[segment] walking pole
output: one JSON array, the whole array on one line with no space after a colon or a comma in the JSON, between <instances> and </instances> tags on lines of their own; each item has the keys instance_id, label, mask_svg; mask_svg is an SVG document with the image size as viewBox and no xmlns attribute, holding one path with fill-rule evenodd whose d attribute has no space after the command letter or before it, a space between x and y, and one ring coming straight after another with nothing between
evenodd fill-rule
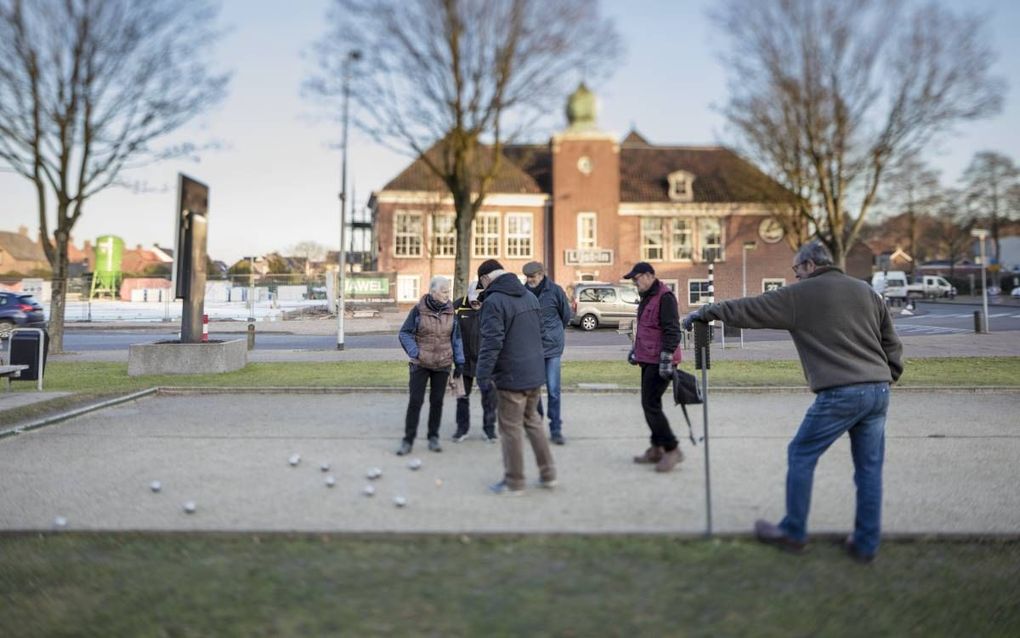
<instances>
[{"instance_id":1,"label":"walking pole","mask_svg":"<svg viewBox=\"0 0 1020 638\"><path fill-rule=\"evenodd\" d=\"M701 370L701 376L703 400L703 429L705 465L706 515L706 537L712 537L712 508L710 474L708 401L708 376L707 372L710 367L710 346L712 339L712 325L706 322L696 321L694 325L695 357L695 368Z\"/></svg>"}]
</instances>

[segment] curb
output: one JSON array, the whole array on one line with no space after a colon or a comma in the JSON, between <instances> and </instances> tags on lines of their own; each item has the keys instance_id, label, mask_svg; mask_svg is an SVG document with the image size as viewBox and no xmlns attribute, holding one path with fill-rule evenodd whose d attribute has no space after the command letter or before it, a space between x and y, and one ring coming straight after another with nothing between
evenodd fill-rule
<instances>
[{"instance_id":1,"label":"curb","mask_svg":"<svg viewBox=\"0 0 1020 638\"><path fill-rule=\"evenodd\" d=\"M19 434L92 412L145 397L156 392L158 388L153 387L122 396L52 415L24 424L5 429L0 431L0 438Z\"/></svg>"}]
</instances>

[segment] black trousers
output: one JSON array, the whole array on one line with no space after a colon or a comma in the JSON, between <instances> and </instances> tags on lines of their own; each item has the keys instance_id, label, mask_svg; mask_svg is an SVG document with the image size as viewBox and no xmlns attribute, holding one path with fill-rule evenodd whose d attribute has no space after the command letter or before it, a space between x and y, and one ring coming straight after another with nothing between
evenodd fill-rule
<instances>
[{"instance_id":1,"label":"black trousers","mask_svg":"<svg viewBox=\"0 0 1020 638\"><path fill-rule=\"evenodd\" d=\"M662 396L670 384L670 380L662 379L658 374L659 365L641 363L641 400L646 422L651 432L650 440L653 446L660 446L669 452L677 447L678 442L662 409Z\"/></svg>"},{"instance_id":2,"label":"black trousers","mask_svg":"<svg viewBox=\"0 0 1020 638\"><path fill-rule=\"evenodd\" d=\"M464 384L465 396L458 398L456 412L457 434L466 434L470 428L470 395L475 377L464 375L463 380ZM498 395L495 388L491 388L486 392L479 390L483 412L483 432L490 436L495 436L496 411L498 400Z\"/></svg>"},{"instance_id":3,"label":"black trousers","mask_svg":"<svg viewBox=\"0 0 1020 638\"><path fill-rule=\"evenodd\" d=\"M416 437L426 386L430 385L429 401L428 438L438 437L442 414L443 402L450 372L446 369L442 370L433 370L411 363L409 378L409 399L405 421L405 432L404 441L413 442Z\"/></svg>"}]
</instances>

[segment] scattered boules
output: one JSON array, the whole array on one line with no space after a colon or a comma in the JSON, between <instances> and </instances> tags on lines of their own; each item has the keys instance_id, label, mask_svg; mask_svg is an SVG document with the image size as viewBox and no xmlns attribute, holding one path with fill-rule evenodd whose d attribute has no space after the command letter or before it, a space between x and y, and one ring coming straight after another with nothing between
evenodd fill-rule
<instances>
[{"instance_id":1,"label":"scattered boules","mask_svg":"<svg viewBox=\"0 0 1020 638\"><path fill-rule=\"evenodd\" d=\"M154 493L159 493L162 487L160 481L155 480L150 483L150 490Z\"/></svg>"},{"instance_id":2,"label":"scattered boules","mask_svg":"<svg viewBox=\"0 0 1020 638\"><path fill-rule=\"evenodd\" d=\"M325 485L330 488L334 487L336 482L335 478L331 475L330 475L326 477L325 481Z\"/></svg>"},{"instance_id":3,"label":"scattered boules","mask_svg":"<svg viewBox=\"0 0 1020 638\"><path fill-rule=\"evenodd\" d=\"M197 507L194 501L186 501L183 505L183 510L188 514L192 514L196 512Z\"/></svg>"},{"instance_id":4,"label":"scattered boules","mask_svg":"<svg viewBox=\"0 0 1020 638\"><path fill-rule=\"evenodd\" d=\"M405 507L407 503L407 499L404 497L399 495L394 497L393 501L396 507L401 508Z\"/></svg>"},{"instance_id":5,"label":"scattered boules","mask_svg":"<svg viewBox=\"0 0 1020 638\"><path fill-rule=\"evenodd\" d=\"M374 496L376 490L374 486L370 484L365 485L362 491L366 497L370 497Z\"/></svg>"}]
</instances>

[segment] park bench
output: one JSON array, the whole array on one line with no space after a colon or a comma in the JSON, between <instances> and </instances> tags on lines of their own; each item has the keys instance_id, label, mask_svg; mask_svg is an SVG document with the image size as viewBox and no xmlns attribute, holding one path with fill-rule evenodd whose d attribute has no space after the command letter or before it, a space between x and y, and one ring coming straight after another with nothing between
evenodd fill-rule
<instances>
[{"instance_id":1,"label":"park bench","mask_svg":"<svg viewBox=\"0 0 1020 638\"><path fill-rule=\"evenodd\" d=\"M24 365L0 365L0 375L4 380L6 387L6 391L10 391L10 382L11 378L19 377L22 371L26 370L30 366Z\"/></svg>"}]
</instances>

